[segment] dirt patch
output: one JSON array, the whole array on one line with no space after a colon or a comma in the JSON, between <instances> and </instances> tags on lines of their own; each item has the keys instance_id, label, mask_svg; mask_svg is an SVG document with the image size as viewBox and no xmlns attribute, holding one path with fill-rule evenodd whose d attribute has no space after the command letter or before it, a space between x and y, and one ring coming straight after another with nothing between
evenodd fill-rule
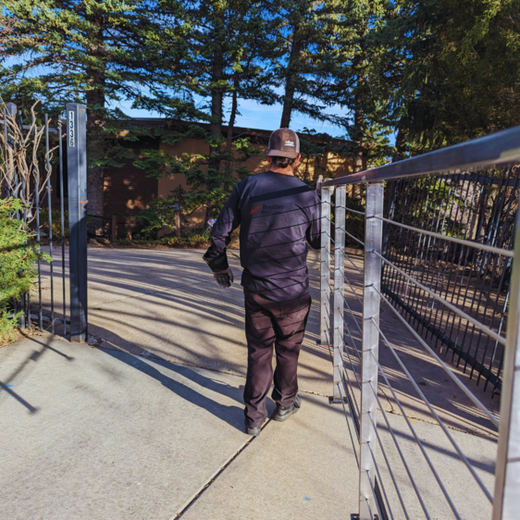
<instances>
[{"instance_id":1,"label":"dirt patch","mask_svg":"<svg viewBox=\"0 0 520 520\"><path fill-rule=\"evenodd\" d=\"M38 336L42 336L41 332L35 328L31 329L22 329L16 328L12 333L9 338L0 338L0 348L8 346L15 342L24 338Z\"/></svg>"}]
</instances>

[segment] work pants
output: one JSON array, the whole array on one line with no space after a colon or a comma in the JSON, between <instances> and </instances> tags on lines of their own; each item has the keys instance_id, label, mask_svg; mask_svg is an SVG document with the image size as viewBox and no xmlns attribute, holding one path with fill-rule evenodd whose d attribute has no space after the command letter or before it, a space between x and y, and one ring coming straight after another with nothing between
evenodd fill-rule
<instances>
[{"instance_id":1,"label":"work pants","mask_svg":"<svg viewBox=\"0 0 520 520\"><path fill-rule=\"evenodd\" d=\"M247 377L244 394L246 424L250 427L260 427L267 417L266 398L273 381L272 357L274 344L276 355L276 368L274 372L274 389L271 397L280 406L286 408L293 404L298 390L297 377L297 367L300 348L303 338L312 300L309 294L287 302L275 302L244 289L245 301L246 325L245 329L248 349L248 362Z\"/></svg>"}]
</instances>

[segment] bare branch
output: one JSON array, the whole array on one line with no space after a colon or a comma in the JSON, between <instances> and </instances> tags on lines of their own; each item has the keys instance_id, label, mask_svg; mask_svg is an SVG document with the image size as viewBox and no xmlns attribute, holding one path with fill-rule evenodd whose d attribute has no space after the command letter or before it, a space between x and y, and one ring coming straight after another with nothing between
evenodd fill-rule
<instances>
[{"instance_id":1,"label":"bare branch","mask_svg":"<svg viewBox=\"0 0 520 520\"><path fill-rule=\"evenodd\" d=\"M7 195L22 200L27 207L28 213L34 215L28 219L28 224L36 218L35 212L29 211L36 207L36 197L40 198L46 186L52 172L50 165L53 154L57 147L44 152L43 159L40 150L45 130L45 126L38 126L36 108L39 102L34 103L30 110L31 116L30 124L24 128L17 123L16 118L7 112L4 102L0 98L0 108L3 112L4 117L0 125L0 185L2 189L2 196ZM45 173L41 175L40 166L43 160Z\"/></svg>"}]
</instances>

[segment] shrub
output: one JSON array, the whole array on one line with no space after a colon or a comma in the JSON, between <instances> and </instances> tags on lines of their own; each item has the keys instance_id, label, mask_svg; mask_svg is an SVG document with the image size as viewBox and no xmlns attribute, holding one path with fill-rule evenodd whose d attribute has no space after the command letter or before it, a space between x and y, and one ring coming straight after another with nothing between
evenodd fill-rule
<instances>
[{"instance_id":1,"label":"shrub","mask_svg":"<svg viewBox=\"0 0 520 520\"><path fill-rule=\"evenodd\" d=\"M164 229L170 231L175 230L175 213L173 206L175 202L172 198L165 199L158 197L150 200L149 207L141 211L137 217L132 218L137 222L132 234L137 237L146 240L155 239L159 230Z\"/></svg>"},{"instance_id":2,"label":"shrub","mask_svg":"<svg viewBox=\"0 0 520 520\"><path fill-rule=\"evenodd\" d=\"M0 199L0 343L11 340L14 336L14 330L18 325L19 313L15 313L14 302L19 301L21 296L29 291L35 280L37 273L33 267L39 256L35 244L31 242L32 234L27 226L12 216L22 213L23 205L19 199L8 198L10 199Z\"/></svg>"},{"instance_id":3,"label":"shrub","mask_svg":"<svg viewBox=\"0 0 520 520\"><path fill-rule=\"evenodd\" d=\"M54 241L61 240L61 210L52 210L52 225L53 239ZM44 235L47 239L49 235L49 213L47 208L42 208L40 211L40 228ZM68 210L64 210L64 229L65 239L69 239Z\"/></svg>"},{"instance_id":4,"label":"shrub","mask_svg":"<svg viewBox=\"0 0 520 520\"><path fill-rule=\"evenodd\" d=\"M194 248L209 247L209 239L208 235L200 234L195 234L188 237L179 237L170 236L164 237L156 242L160 244L166 245L171 247L188 248Z\"/></svg>"}]
</instances>

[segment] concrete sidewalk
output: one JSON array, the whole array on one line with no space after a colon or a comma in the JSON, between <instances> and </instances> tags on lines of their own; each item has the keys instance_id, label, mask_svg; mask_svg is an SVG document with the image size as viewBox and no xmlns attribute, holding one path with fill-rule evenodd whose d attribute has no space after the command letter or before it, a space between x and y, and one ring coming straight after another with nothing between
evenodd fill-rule
<instances>
[{"instance_id":1,"label":"concrete sidewalk","mask_svg":"<svg viewBox=\"0 0 520 520\"><path fill-rule=\"evenodd\" d=\"M245 345L243 289L240 285L241 271L238 255L232 250L228 256L236 281L229 290L218 287L208 267L202 260L203 250L156 249L145 250L89 249L88 271L89 281L89 331L98 346L189 365L245 376L247 354ZM299 365L300 388L328 396L332 388L331 356L328 349L318 345L319 333L319 273L318 254L310 256L309 268L313 303ZM56 311L61 312L61 279L55 276ZM44 276L43 288L44 298L49 301L50 291L49 276ZM56 261L55 272L61 272L60 263Z\"/></svg>"},{"instance_id":2,"label":"concrete sidewalk","mask_svg":"<svg viewBox=\"0 0 520 520\"><path fill-rule=\"evenodd\" d=\"M201 519L337 519L357 510L357 472L342 408L329 406L327 395L332 388L330 352L316 344L319 331L318 305L314 302L301 359L300 384L303 400L302 410L285 423L268 422L259 438L253 440L243 433L242 389L245 379L247 354L243 329L243 293L238 283L228 290L218 288L199 251L175 250L89 250L89 346L74 345L59 337L46 335L0 349L0 427L3 439L0 460L0 518L85 519L172 519L180 516ZM44 308L49 311L50 279L43 273ZM61 311L61 279L57 275L54 288L57 312ZM241 272L237 256L229 254L237 281ZM310 265L315 300L317 266ZM62 270L56 261L55 272Z\"/></svg>"},{"instance_id":3,"label":"concrete sidewalk","mask_svg":"<svg viewBox=\"0 0 520 520\"><path fill-rule=\"evenodd\" d=\"M349 504L355 509L356 483L351 447L346 443L346 425L341 409L329 406L327 398L304 393L301 411L285 423L267 422L260 437L253 439L243 433L242 377L209 370L194 368L120 352L72 344L61 338L43 335L0 349L0 469L0 518L8 520L44 519L63 520L172 519L182 517L194 519L336 519L344 517Z\"/></svg>"},{"instance_id":4,"label":"concrete sidewalk","mask_svg":"<svg viewBox=\"0 0 520 520\"><path fill-rule=\"evenodd\" d=\"M299 382L305 406L286 423L267 423L260 437L252 441L243 433L242 390L247 369L239 259L232 251L229 258L237 280L231 289L219 289L197 250L137 250L89 249L89 341L93 347L73 345L58 337L42 336L0 350L0 429L5 440L0 448L0 518L14 519L117 519L122 518L183 519L347 519L357 511L358 470L351 440L352 420L345 421L343 407L329 405L327 396L332 392L332 361L328 347L319 345L319 254L310 254L309 265L313 303L300 359ZM471 403L441 372L384 305L381 323L384 330L488 489L493 490L496 435ZM383 343L380 360L388 369L393 387L457 506L469 519L489 519L490 505ZM454 518L386 384L380 379L378 397L407 457L431 518ZM413 520L425 518L381 413L377 416L379 431ZM498 402L474 384L472 390L494 411ZM359 303L350 289L345 292L354 317L360 318ZM356 291L362 290L355 257L354 267L347 270ZM57 314L61 311L61 279L56 277L54 291ZM44 310L49 311L50 281L43 275ZM349 311L345 319L356 343L361 339ZM345 357L346 373L355 381L356 360ZM389 499L398 516L399 507L395 493ZM457 376L466 381L468 377L455 369ZM382 478L392 487L384 468ZM55 272L62 270L56 261Z\"/></svg>"}]
</instances>

